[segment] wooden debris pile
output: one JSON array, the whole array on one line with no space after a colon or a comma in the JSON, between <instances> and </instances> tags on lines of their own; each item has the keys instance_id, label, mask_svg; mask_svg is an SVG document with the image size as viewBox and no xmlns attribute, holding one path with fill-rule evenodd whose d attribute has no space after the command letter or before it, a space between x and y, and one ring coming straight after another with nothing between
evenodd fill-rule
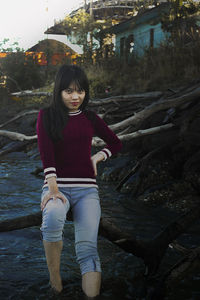
<instances>
[{"instance_id":1,"label":"wooden debris pile","mask_svg":"<svg viewBox=\"0 0 200 300\"><path fill-rule=\"evenodd\" d=\"M119 191L135 172L140 172L138 185L142 184L144 171L149 161L156 155L163 153L168 155L175 165L173 173L174 178L183 176L184 174L193 172L199 175L200 171L200 152L199 148L200 142L200 83L196 83L195 85L183 88L178 91L156 92L142 94L121 96L115 96L105 99L101 99L90 102L90 108L98 113L109 125L112 130L115 131L124 144L125 153L132 152L137 153L138 161L131 168L121 180L118 186ZM192 249L186 249L178 244L175 240L191 226L200 216L200 204L199 206L200 192L198 180L190 183L194 185L198 205L189 209L177 219L168 224L168 226L153 239L148 241L139 240L132 236L128 235L117 227L112 222L102 219L100 226L100 234L107 238L112 242L126 251L143 259L146 269L146 276L150 278L156 278L159 266L169 246L183 253L183 258L164 274L154 281L154 291L149 299L160 299L159 290L162 285L160 292L176 278L185 274L199 263L199 247ZM19 119L26 118L29 113L35 115L35 123L37 117L38 109L21 113L11 119L0 125L0 135L17 141L18 147L36 142L35 127L32 131L32 135L28 136L24 132L20 132L5 130L5 127ZM41 221L41 213L37 213L29 216L22 217L12 220L0 222L0 231L7 231L32 226L39 225ZM93 145L98 147L105 145L103 141L96 137L93 140ZM12 149L6 150L5 147L0 151L0 155L4 155L10 151L16 151L16 144L14 144ZM159 298L154 298L156 293Z\"/></svg>"}]
</instances>

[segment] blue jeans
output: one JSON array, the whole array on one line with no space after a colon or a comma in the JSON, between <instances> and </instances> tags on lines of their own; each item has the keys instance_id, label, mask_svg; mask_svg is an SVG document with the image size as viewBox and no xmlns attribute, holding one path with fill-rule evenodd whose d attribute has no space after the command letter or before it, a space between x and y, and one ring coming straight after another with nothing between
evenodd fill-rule
<instances>
[{"instance_id":1,"label":"blue jeans","mask_svg":"<svg viewBox=\"0 0 200 300\"><path fill-rule=\"evenodd\" d=\"M78 263L80 264L81 274L89 272L101 272L100 259L97 250L97 242L98 230L101 212L100 203L97 187L64 187L58 189L68 200L65 204L59 199L48 201L43 211L43 215L41 228L43 240L51 242L56 242L62 240L63 230L64 224L66 219L66 215L70 207L72 210L75 233L75 249ZM42 194L41 199L48 192L48 188L44 188Z\"/></svg>"}]
</instances>

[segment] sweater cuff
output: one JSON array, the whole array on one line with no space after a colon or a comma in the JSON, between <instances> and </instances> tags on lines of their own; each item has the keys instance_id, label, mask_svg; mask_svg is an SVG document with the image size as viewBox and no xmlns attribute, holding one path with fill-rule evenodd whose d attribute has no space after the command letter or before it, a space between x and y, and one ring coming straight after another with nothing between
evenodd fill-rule
<instances>
[{"instance_id":1,"label":"sweater cuff","mask_svg":"<svg viewBox=\"0 0 200 300\"><path fill-rule=\"evenodd\" d=\"M45 168L44 171L45 179L47 179L51 177L57 177L56 173L56 169L53 167L48 167L50 168Z\"/></svg>"},{"instance_id":2,"label":"sweater cuff","mask_svg":"<svg viewBox=\"0 0 200 300\"><path fill-rule=\"evenodd\" d=\"M102 149L99 153L101 153L104 157L103 161L104 161L110 157L112 156L112 154L110 150L106 148Z\"/></svg>"}]
</instances>

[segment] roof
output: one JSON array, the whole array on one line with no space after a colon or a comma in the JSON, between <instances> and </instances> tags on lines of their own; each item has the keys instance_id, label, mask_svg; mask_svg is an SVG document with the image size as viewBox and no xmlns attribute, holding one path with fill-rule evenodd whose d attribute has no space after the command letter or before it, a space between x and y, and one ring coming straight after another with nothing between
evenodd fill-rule
<instances>
[{"instance_id":1,"label":"roof","mask_svg":"<svg viewBox=\"0 0 200 300\"><path fill-rule=\"evenodd\" d=\"M103 20L112 18L113 19L120 21L120 22L128 19L133 15L133 11L135 7L135 0L97 0L99 1L94 1L92 4L92 11L94 19L99 20ZM49 28L45 31L45 34L49 34L66 35L65 27L66 25L64 21L62 21ZM69 14L70 18L71 17L75 16L80 9L85 9L86 13L90 13L90 1L86 1L89 2L84 6L80 7Z\"/></svg>"},{"instance_id":2,"label":"roof","mask_svg":"<svg viewBox=\"0 0 200 300\"><path fill-rule=\"evenodd\" d=\"M98 1L93 1L92 6L92 13L95 19L100 20L100 19L113 18L117 18L125 20L126 19L131 18L129 17L133 15L133 12L136 6L136 4L135 0L96 0ZM88 3L83 7L80 8L84 9L88 13L90 13L90 5L91 1L87 1ZM71 16L75 15L76 14L78 10L74 11L72 11Z\"/></svg>"},{"instance_id":3,"label":"roof","mask_svg":"<svg viewBox=\"0 0 200 300\"><path fill-rule=\"evenodd\" d=\"M168 12L170 8L170 7L169 3L163 3L153 8L145 10L145 11L133 17L126 21L120 23L111 27L111 32L116 34L117 33L128 30L132 26L134 27L148 22L154 20L154 22L159 22L160 19L162 15L162 13Z\"/></svg>"},{"instance_id":4,"label":"roof","mask_svg":"<svg viewBox=\"0 0 200 300\"><path fill-rule=\"evenodd\" d=\"M70 47L63 43L53 39L47 39L40 41L40 42L29 49L28 48L27 52L45 52L48 48L54 51L55 52L59 53L64 52L70 52L71 54L75 54L76 52L70 48Z\"/></svg>"}]
</instances>

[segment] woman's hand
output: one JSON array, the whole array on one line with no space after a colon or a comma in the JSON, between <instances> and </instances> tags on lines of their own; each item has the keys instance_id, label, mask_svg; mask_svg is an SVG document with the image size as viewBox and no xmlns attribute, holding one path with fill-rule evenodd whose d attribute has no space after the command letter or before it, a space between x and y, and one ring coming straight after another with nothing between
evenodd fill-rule
<instances>
[{"instance_id":1,"label":"woman's hand","mask_svg":"<svg viewBox=\"0 0 200 300\"><path fill-rule=\"evenodd\" d=\"M48 192L43 198L41 202L41 209L42 211L45 207L47 203L50 199L56 200L58 198L65 204L67 200L67 199L62 193L58 191L59 192Z\"/></svg>"},{"instance_id":2,"label":"woman's hand","mask_svg":"<svg viewBox=\"0 0 200 300\"><path fill-rule=\"evenodd\" d=\"M57 182L56 181L56 177L53 176L47 179L47 180L49 191L43 198L41 202L41 209L42 211L45 207L47 203L50 199L56 200L58 198L65 204L67 200L65 196L58 190Z\"/></svg>"},{"instance_id":3,"label":"woman's hand","mask_svg":"<svg viewBox=\"0 0 200 300\"><path fill-rule=\"evenodd\" d=\"M91 159L94 171L95 176L97 176L97 165L100 161L104 160L104 158L103 154L99 153L97 153L91 157Z\"/></svg>"}]
</instances>

